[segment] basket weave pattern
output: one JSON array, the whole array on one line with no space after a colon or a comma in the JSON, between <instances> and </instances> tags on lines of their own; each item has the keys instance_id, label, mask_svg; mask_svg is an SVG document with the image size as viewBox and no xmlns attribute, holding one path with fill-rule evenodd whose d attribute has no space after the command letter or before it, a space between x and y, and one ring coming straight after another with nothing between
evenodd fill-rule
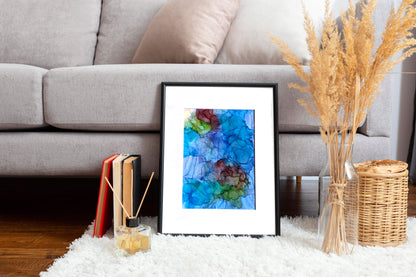
<instances>
[{"instance_id":1,"label":"basket weave pattern","mask_svg":"<svg viewBox=\"0 0 416 277\"><path fill-rule=\"evenodd\" d=\"M407 225L408 179L408 172L406 169L400 172L394 173L382 173L360 172L358 165L357 170L360 178L359 191L358 237L358 244L368 246L396 246L407 241L406 229Z\"/></svg>"}]
</instances>

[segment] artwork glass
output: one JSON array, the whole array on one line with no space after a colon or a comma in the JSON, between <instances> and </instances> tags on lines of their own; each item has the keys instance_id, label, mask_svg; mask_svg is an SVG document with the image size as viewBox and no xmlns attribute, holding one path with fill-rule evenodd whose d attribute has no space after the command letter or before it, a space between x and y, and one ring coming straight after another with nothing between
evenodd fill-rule
<instances>
[{"instance_id":1,"label":"artwork glass","mask_svg":"<svg viewBox=\"0 0 416 277\"><path fill-rule=\"evenodd\" d=\"M182 204L184 209L240 209L255 210L255 164L254 141L255 134L254 121L254 110L218 109L200 109L190 108L184 110L184 137L183 170Z\"/></svg>"}]
</instances>

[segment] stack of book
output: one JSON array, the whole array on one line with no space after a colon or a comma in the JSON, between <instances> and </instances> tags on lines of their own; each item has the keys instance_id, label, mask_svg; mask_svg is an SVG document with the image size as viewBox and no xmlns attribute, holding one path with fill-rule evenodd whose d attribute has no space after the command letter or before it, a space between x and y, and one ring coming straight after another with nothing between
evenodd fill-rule
<instances>
[{"instance_id":1,"label":"stack of book","mask_svg":"<svg viewBox=\"0 0 416 277\"><path fill-rule=\"evenodd\" d=\"M140 197L141 173L141 159L140 155L121 154L114 154L103 161L100 182L99 194L97 204L97 208L93 236L96 237L101 237L111 225L112 221L111 219L114 218L114 229L121 225L125 224L127 214L122 208L118 201L113 201L113 194L105 179L107 178L113 187L114 191L122 202L129 215L135 215L137 211Z\"/></svg>"}]
</instances>

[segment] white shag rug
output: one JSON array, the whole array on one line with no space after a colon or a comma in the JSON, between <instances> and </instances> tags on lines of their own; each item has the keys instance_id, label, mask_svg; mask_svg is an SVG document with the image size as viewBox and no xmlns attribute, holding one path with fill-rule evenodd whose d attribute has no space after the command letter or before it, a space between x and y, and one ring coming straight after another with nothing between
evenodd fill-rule
<instances>
[{"instance_id":1,"label":"white shag rug","mask_svg":"<svg viewBox=\"0 0 416 277\"><path fill-rule=\"evenodd\" d=\"M416 218L408 218L407 227L408 242L396 247L369 247L355 246L352 254L341 256L324 254L320 249L316 230L317 218L299 217L293 218L281 217L281 236L259 238L218 236L202 237L153 235L151 251L124 257L116 254L111 230L102 238L92 238L93 224L91 224L85 234L70 245L68 253L54 261L53 265L45 272L40 273L40 277L59 276L124 276L259 276L416 276ZM143 223L156 227L156 218L143 218Z\"/></svg>"}]
</instances>

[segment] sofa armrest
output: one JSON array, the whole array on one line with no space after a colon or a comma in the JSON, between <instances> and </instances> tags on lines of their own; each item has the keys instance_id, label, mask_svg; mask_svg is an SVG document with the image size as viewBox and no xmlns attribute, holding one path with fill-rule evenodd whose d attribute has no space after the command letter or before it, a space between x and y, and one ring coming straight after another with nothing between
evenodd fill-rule
<instances>
[{"instance_id":1,"label":"sofa armrest","mask_svg":"<svg viewBox=\"0 0 416 277\"><path fill-rule=\"evenodd\" d=\"M386 74L384 79L380 87L381 94L377 95L377 97L368 113L366 121L362 128L358 131L369 136L391 136L392 112L392 98L397 90L398 93L400 89L400 81L396 74ZM379 0L373 15L375 26L375 38L376 36L375 46L380 45L382 37L390 11L399 7L401 0ZM402 64L400 64L391 70L397 73L397 71L401 72L402 68Z\"/></svg>"},{"instance_id":2,"label":"sofa armrest","mask_svg":"<svg viewBox=\"0 0 416 277\"><path fill-rule=\"evenodd\" d=\"M358 128L358 132L371 137L378 136L390 137L391 133L392 110L391 107L392 103L391 98L391 91L393 88L393 83L390 79L385 79L381 86L382 91L381 94L377 95L375 100L368 112L366 119L362 127Z\"/></svg>"}]
</instances>

